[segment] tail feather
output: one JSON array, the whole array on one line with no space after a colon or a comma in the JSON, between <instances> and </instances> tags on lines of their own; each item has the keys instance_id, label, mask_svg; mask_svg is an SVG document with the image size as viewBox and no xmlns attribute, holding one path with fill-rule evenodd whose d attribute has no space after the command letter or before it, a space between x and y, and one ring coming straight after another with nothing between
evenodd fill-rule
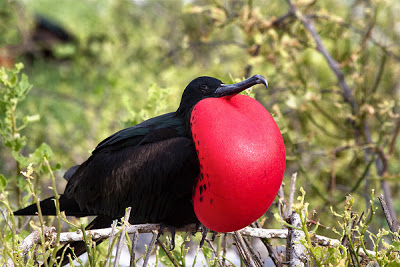
<instances>
[{"instance_id":1,"label":"tail feather","mask_svg":"<svg viewBox=\"0 0 400 267\"><path fill-rule=\"evenodd\" d=\"M94 213L87 210L81 210L77 202L73 199L68 198L64 195L60 195L59 201L60 205L60 211L64 211L67 216L72 216L81 217L85 216L96 215ZM56 215L55 197L50 197L46 199L41 201L40 200L40 204L42 215L49 216ZM37 204L35 203L31 205L19 210L14 212L14 215L18 216L37 215L38 211Z\"/></svg>"},{"instance_id":2,"label":"tail feather","mask_svg":"<svg viewBox=\"0 0 400 267\"><path fill-rule=\"evenodd\" d=\"M40 201L40 205L41 209L43 215L56 215L55 201L54 197L51 197L44 200ZM19 210L14 212L14 215L20 216L33 215L38 215L38 211L37 204L35 203L31 205Z\"/></svg>"}]
</instances>

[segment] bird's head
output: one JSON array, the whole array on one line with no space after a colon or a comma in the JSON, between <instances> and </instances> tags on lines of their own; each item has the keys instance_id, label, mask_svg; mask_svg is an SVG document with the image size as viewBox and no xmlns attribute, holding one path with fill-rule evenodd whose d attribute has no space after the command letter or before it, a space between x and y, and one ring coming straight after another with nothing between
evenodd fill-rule
<instances>
[{"instance_id":1,"label":"bird's head","mask_svg":"<svg viewBox=\"0 0 400 267\"><path fill-rule=\"evenodd\" d=\"M206 98L214 98L234 96L242 91L251 87L257 84L264 84L267 88L268 86L267 80L261 75L255 75L247 79L238 83L232 84L225 84L218 79L211 77L205 76L199 77L191 81L187 86L183 93L180 105L176 113L181 116L185 117L186 115L190 114L192 108L200 101Z\"/></svg>"}]
</instances>

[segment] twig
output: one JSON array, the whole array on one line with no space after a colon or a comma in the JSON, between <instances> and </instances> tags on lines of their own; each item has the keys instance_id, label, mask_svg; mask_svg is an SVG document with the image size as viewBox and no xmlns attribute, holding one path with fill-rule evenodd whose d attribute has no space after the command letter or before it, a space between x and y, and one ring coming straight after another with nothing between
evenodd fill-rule
<instances>
[{"instance_id":1,"label":"twig","mask_svg":"<svg viewBox=\"0 0 400 267\"><path fill-rule=\"evenodd\" d=\"M290 187L289 198L287 210L285 215L289 217L292 212L292 205L294 201L294 195L296 190L296 186L297 172L296 172L292 174L291 179Z\"/></svg>"},{"instance_id":2,"label":"twig","mask_svg":"<svg viewBox=\"0 0 400 267\"><path fill-rule=\"evenodd\" d=\"M121 233L119 241L116 252L114 267L118 267L119 266L119 262L122 250L123 242L125 238L126 229L126 225L128 222L130 216L131 208L132 207L128 207L126 210L126 211L122 226Z\"/></svg>"},{"instance_id":3,"label":"twig","mask_svg":"<svg viewBox=\"0 0 400 267\"><path fill-rule=\"evenodd\" d=\"M265 238L260 238L260 239L267 249L269 254L269 256L274 263L276 267L282 267L282 264L278 255L276 251L270 243L270 240ZM251 226L255 228L262 228L259 222L257 221L255 221ZM286 229L285 227L284 229Z\"/></svg>"},{"instance_id":4,"label":"twig","mask_svg":"<svg viewBox=\"0 0 400 267\"><path fill-rule=\"evenodd\" d=\"M264 238L259 239L261 240L267 249L269 254L269 256L274 263L276 267L281 267L283 266L281 262L278 258L279 258L277 253L275 249L274 250L272 245L271 245L269 240Z\"/></svg>"},{"instance_id":5,"label":"twig","mask_svg":"<svg viewBox=\"0 0 400 267\"><path fill-rule=\"evenodd\" d=\"M353 59L360 54L365 48L370 38L371 38L373 29L375 25L375 17L374 19L368 26L367 32L366 33L363 38L362 42L359 48L340 64L341 69L342 68L344 67L355 60Z\"/></svg>"},{"instance_id":6,"label":"twig","mask_svg":"<svg viewBox=\"0 0 400 267\"><path fill-rule=\"evenodd\" d=\"M214 246L210 240L208 239L206 239L206 241L210 249L213 251L214 255L214 256L218 262L221 267L224 266Z\"/></svg>"},{"instance_id":7,"label":"twig","mask_svg":"<svg viewBox=\"0 0 400 267\"><path fill-rule=\"evenodd\" d=\"M245 243L250 253L251 253L252 257L255 261L257 265L258 266L262 267L264 265L261 259L260 258L259 252L258 254L257 254L252 247L246 238L243 238L243 240Z\"/></svg>"},{"instance_id":8,"label":"twig","mask_svg":"<svg viewBox=\"0 0 400 267\"><path fill-rule=\"evenodd\" d=\"M132 238L132 245L130 259L130 267L134 267L135 265L135 253L136 247L138 240L138 233L137 231L133 233ZM144 264L143 266L145 266Z\"/></svg>"},{"instance_id":9,"label":"twig","mask_svg":"<svg viewBox=\"0 0 400 267\"><path fill-rule=\"evenodd\" d=\"M280 26L284 25L284 22L289 21L290 23L289 19L293 20L294 16L295 18L294 13L290 12L292 11L290 9L287 13L277 18L273 21L271 25L276 27L280 27Z\"/></svg>"},{"instance_id":10,"label":"twig","mask_svg":"<svg viewBox=\"0 0 400 267\"><path fill-rule=\"evenodd\" d=\"M31 220L32 216L29 216L27 219L20 228L21 229L16 230L16 232L17 234L21 232L22 230L23 229L28 225Z\"/></svg>"},{"instance_id":11,"label":"twig","mask_svg":"<svg viewBox=\"0 0 400 267\"><path fill-rule=\"evenodd\" d=\"M383 212L389 227L391 232L393 233L397 233L399 229L399 227L396 222L391 216L391 215L388 209L387 204L384 199L383 195L381 194L378 198L382 207Z\"/></svg>"},{"instance_id":12,"label":"twig","mask_svg":"<svg viewBox=\"0 0 400 267\"><path fill-rule=\"evenodd\" d=\"M241 257L243 260L246 266L251 267L256 267L256 265L253 260L247 248L246 243L245 245L242 235L238 232L236 231L232 233L235 240L235 244Z\"/></svg>"},{"instance_id":13,"label":"twig","mask_svg":"<svg viewBox=\"0 0 400 267\"><path fill-rule=\"evenodd\" d=\"M180 267L180 265L179 264L171 254L170 252L161 241L157 240L157 242L164 251L165 252L167 256L175 267Z\"/></svg>"},{"instance_id":14,"label":"twig","mask_svg":"<svg viewBox=\"0 0 400 267\"><path fill-rule=\"evenodd\" d=\"M394 222L396 222L396 214L395 210L393 206L393 202L392 200L390 188L387 180L381 179L381 186L384 194L385 200L387 204L387 209L392 219L393 217Z\"/></svg>"},{"instance_id":15,"label":"twig","mask_svg":"<svg viewBox=\"0 0 400 267\"><path fill-rule=\"evenodd\" d=\"M117 221L119 220L114 220L112 226L111 230L111 234L109 244L108 250L111 256L112 247L113 247L112 245L114 240L116 227L117 225ZM107 258L106 267L109 267L111 257L109 257Z\"/></svg>"},{"instance_id":16,"label":"twig","mask_svg":"<svg viewBox=\"0 0 400 267\"><path fill-rule=\"evenodd\" d=\"M352 211L351 215L352 221L350 230L350 234L348 234L347 230L346 230L342 240L342 245L348 248L348 249L350 253L350 258L352 262L353 266L359 266L359 261L356 255L356 252L354 247L355 235L355 230L354 232L355 227L359 225L364 214L364 211L358 220L355 219L357 219L357 215L355 215Z\"/></svg>"},{"instance_id":17,"label":"twig","mask_svg":"<svg viewBox=\"0 0 400 267\"><path fill-rule=\"evenodd\" d=\"M225 233L223 233L222 240L222 265L220 266L226 266L226 261L227 245L227 234Z\"/></svg>"},{"instance_id":18,"label":"twig","mask_svg":"<svg viewBox=\"0 0 400 267\"><path fill-rule=\"evenodd\" d=\"M385 45L381 43L378 39L382 39L382 37L380 33L378 38L376 35L375 38L373 32L369 39L370 42L380 48L386 55L400 63L400 57L388 49L391 47L397 46L394 43ZM332 21L343 27L349 28L350 29L356 33L360 34L361 35L365 35L365 31L362 29L360 29L347 22L343 21L332 20L330 16L328 15L310 14L309 16L310 18L321 19Z\"/></svg>"},{"instance_id":19,"label":"twig","mask_svg":"<svg viewBox=\"0 0 400 267\"><path fill-rule=\"evenodd\" d=\"M13 231L12 224L8 221L7 217L8 218L5 211L0 207L0 211L2 214L4 218L4 219L7 223L7 224L11 231ZM30 219L29 217L28 222ZM22 227L21 228L22 230Z\"/></svg>"},{"instance_id":20,"label":"twig","mask_svg":"<svg viewBox=\"0 0 400 267\"><path fill-rule=\"evenodd\" d=\"M146 255L144 259L143 266L144 267L146 267L148 264L148 262L150 258L151 254L157 240L158 232L159 231L153 231L153 236L151 241L148 247Z\"/></svg>"},{"instance_id":21,"label":"twig","mask_svg":"<svg viewBox=\"0 0 400 267\"><path fill-rule=\"evenodd\" d=\"M290 0L286 0L289 6L291 11L304 26L307 30L312 36L316 44L316 50L320 52L323 56L327 62L329 66L336 76L340 85L343 90L342 94L345 101L349 103L352 109L352 113L355 115L358 109L358 105L351 93L351 90L347 84L344 78L343 74L339 68L339 65L337 61L333 59L325 47L320 37L316 31L312 20L304 16L298 12L296 7L292 4Z\"/></svg>"},{"instance_id":22,"label":"twig","mask_svg":"<svg viewBox=\"0 0 400 267\"><path fill-rule=\"evenodd\" d=\"M284 190L284 183L282 183L280 187L277 195L278 197L278 212L281 217L285 217L285 210L287 209L286 205L287 205L285 201Z\"/></svg>"}]
</instances>

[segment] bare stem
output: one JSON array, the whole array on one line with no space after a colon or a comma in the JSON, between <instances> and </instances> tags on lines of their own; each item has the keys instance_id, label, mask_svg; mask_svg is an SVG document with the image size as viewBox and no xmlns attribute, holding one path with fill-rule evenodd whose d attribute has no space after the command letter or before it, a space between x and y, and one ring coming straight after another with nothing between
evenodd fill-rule
<instances>
[{"instance_id":1,"label":"bare stem","mask_svg":"<svg viewBox=\"0 0 400 267\"><path fill-rule=\"evenodd\" d=\"M392 218L388 208L387 204L384 199L383 195L379 195L378 198L380 202L383 212L389 227L391 232L393 233L397 233L399 229L399 227L394 219Z\"/></svg>"},{"instance_id":2,"label":"bare stem","mask_svg":"<svg viewBox=\"0 0 400 267\"><path fill-rule=\"evenodd\" d=\"M123 242L125 238L126 228L126 226L125 226L128 222L130 216L131 208L132 207L128 207L125 214L120 237L119 242L117 248L115 259L114 266L117 267L119 266L119 262L122 250Z\"/></svg>"},{"instance_id":3,"label":"bare stem","mask_svg":"<svg viewBox=\"0 0 400 267\"><path fill-rule=\"evenodd\" d=\"M153 234L152 239L148 247L146 255L144 259L143 266L144 267L146 267L150 258L152 251L155 246L156 240L157 242L158 231L153 231Z\"/></svg>"}]
</instances>

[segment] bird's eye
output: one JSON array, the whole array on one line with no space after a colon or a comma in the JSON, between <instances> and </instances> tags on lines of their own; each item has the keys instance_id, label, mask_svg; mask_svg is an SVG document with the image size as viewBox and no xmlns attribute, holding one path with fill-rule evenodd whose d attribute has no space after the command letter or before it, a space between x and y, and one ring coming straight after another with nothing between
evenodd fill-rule
<instances>
[{"instance_id":1,"label":"bird's eye","mask_svg":"<svg viewBox=\"0 0 400 267\"><path fill-rule=\"evenodd\" d=\"M200 88L200 90L204 93L208 91L209 89L210 88L206 85L201 85Z\"/></svg>"}]
</instances>

